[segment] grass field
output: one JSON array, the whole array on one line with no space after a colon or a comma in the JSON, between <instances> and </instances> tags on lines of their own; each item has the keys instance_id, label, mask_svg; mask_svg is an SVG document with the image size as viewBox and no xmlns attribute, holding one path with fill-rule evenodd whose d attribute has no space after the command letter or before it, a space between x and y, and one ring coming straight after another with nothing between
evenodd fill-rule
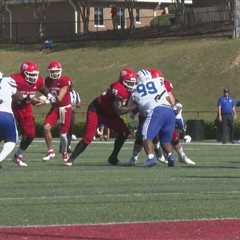
<instances>
[{"instance_id":1,"label":"grass field","mask_svg":"<svg viewBox=\"0 0 240 240\"><path fill-rule=\"evenodd\" d=\"M0 173L0 214L0 226L11 226L94 223L171 220L223 218L240 218L240 208L239 204L240 196L240 148L239 144L229 145L202 143L194 143L185 145L186 152L197 163L197 167L189 167L180 163L174 168L169 168L161 164L151 168L143 168L144 153L136 167L109 166L106 160L112 148L112 143L93 143L75 163L73 167L64 167L60 157L45 163L40 161L46 150L45 142L36 140L25 154L29 168L17 168L12 161L4 161ZM121 162L126 162L129 158L133 146L131 142L125 144L120 155Z\"/></svg>"},{"instance_id":2,"label":"grass field","mask_svg":"<svg viewBox=\"0 0 240 240\"><path fill-rule=\"evenodd\" d=\"M38 63L41 70L41 75L47 75L47 66L50 60L59 59L62 63L64 67L64 73L72 77L76 89L80 91L84 110L90 101L108 87L111 82L117 80L120 69L127 66L131 66L136 69L144 67L155 67L159 68L164 72L165 76L173 82L175 95L183 102L186 110L216 110L216 102L224 87L229 87L233 96L238 99L240 96L240 81L238 80L240 71L240 48L239 41L225 38L200 38L168 39L161 39L118 41L92 42L57 43L53 51L49 52L39 52L39 45L0 45L0 58L1 66L0 70L7 74L18 70L21 62L30 59ZM215 117L215 112L212 118L212 121ZM200 117L208 118L206 115Z\"/></svg>"}]
</instances>

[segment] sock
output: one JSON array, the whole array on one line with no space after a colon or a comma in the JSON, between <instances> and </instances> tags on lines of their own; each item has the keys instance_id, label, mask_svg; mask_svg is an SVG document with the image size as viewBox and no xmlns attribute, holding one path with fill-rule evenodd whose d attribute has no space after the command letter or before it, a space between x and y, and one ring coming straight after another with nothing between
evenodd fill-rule
<instances>
[{"instance_id":1,"label":"sock","mask_svg":"<svg viewBox=\"0 0 240 240\"><path fill-rule=\"evenodd\" d=\"M1 162L5 159L6 159L7 156L11 153L14 148L16 144L17 143L11 142L8 142L4 143L2 150L0 154L0 162Z\"/></svg>"},{"instance_id":2,"label":"sock","mask_svg":"<svg viewBox=\"0 0 240 240\"><path fill-rule=\"evenodd\" d=\"M153 159L154 158L154 154L148 154L148 159Z\"/></svg>"},{"instance_id":3,"label":"sock","mask_svg":"<svg viewBox=\"0 0 240 240\"><path fill-rule=\"evenodd\" d=\"M186 156L184 152L182 147L180 147L178 151L178 154L181 159L182 159Z\"/></svg>"},{"instance_id":4,"label":"sock","mask_svg":"<svg viewBox=\"0 0 240 240\"><path fill-rule=\"evenodd\" d=\"M62 153L63 155L63 153L67 152L68 140L66 132L65 134L61 134L60 139L60 153Z\"/></svg>"},{"instance_id":5,"label":"sock","mask_svg":"<svg viewBox=\"0 0 240 240\"><path fill-rule=\"evenodd\" d=\"M116 138L114 144L114 148L110 156L111 157L117 158L117 156L124 143L126 139L124 136L120 136Z\"/></svg>"},{"instance_id":6,"label":"sock","mask_svg":"<svg viewBox=\"0 0 240 240\"><path fill-rule=\"evenodd\" d=\"M16 153L14 154L18 155L22 155L24 151L25 150L23 150L19 147L16 151Z\"/></svg>"},{"instance_id":7,"label":"sock","mask_svg":"<svg viewBox=\"0 0 240 240\"><path fill-rule=\"evenodd\" d=\"M70 157L70 161L74 161L78 156L80 154L87 148L88 144L84 143L84 142L82 139L76 146L72 153Z\"/></svg>"}]
</instances>

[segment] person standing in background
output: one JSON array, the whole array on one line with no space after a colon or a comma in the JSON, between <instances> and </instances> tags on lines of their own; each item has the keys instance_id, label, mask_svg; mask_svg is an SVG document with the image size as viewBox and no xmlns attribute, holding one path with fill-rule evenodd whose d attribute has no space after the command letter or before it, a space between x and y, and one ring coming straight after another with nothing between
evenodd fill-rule
<instances>
[{"instance_id":1,"label":"person standing in background","mask_svg":"<svg viewBox=\"0 0 240 240\"><path fill-rule=\"evenodd\" d=\"M223 96L219 97L217 104L218 108L218 119L221 124L222 128L222 142L224 145L227 141L228 135L229 137L230 142L234 143L233 138L234 140L234 121L237 117L235 106L236 104L234 99L230 96L230 92L228 88L225 88L223 91Z\"/></svg>"}]
</instances>

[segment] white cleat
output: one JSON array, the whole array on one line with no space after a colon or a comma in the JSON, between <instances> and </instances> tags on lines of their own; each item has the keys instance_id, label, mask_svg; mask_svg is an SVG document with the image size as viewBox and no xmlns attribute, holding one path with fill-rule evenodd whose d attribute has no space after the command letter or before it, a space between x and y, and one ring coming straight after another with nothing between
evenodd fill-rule
<instances>
[{"instance_id":1,"label":"white cleat","mask_svg":"<svg viewBox=\"0 0 240 240\"><path fill-rule=\"evenodd\" d=\"M23 156L21 155L14 155L14 160L17 166L20 167L27 167L28 166L23 160Z\"/></svg>"},{"instance_id":2,"label":"white cleat","mask_svg":"<svg viewBox=\"0 0 240 240\"><path fill-rule=\"evenodd\" d=\"M146 159L144 162L144 167L152 167L156 165L157 163L157 162L156 158L151 158L153 159Z\"/></svg>"},{"instance_id":3,"label":"white cleat","mask_svg":"<svg viewBox=\"0 0 240 240\"><path fill-rule=\"evenodd\" d=\"M158 158L158 160L159 162L164 164L168 164L168 162L165 158L163 154L162 156Z\"/></svg>"},{"instance_id":4,"label":"white cleat","mask_svg":"<svg viewBox=\"0 0 240 240\"><path fill-rule=\"evenodd\" d=\"M64 166L70 167L74 164L70 161L67 161L65 162L64 160Z\"/></svg>"},{"instance_id":5,"label":"white cleat","mask_svg":"<svg viewBox=\"0 0 240 240\"><path fill-rule=\"evenodd\" d=\"M42 158L43 161L48 161L54 158L55 157L55 153L54 152L50 152L52 153L48 153L45 157Z\"/></svg>"},{"instance_id":6,"label":"white cleat","mask_svg":"<svg viewBox=\"0 0 240 240\"><path fill-rule=\"evenodd\" d=\"M185 156L179 161L191 166L195 166L196 164L196 163L186 156Z\"/></svg>"}]
</instances>

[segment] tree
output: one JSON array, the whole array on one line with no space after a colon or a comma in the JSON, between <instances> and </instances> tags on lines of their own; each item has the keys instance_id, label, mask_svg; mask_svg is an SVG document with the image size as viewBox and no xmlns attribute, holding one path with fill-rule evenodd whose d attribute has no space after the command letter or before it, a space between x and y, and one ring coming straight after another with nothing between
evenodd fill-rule
<instances>
[{"instance_id":1,"label":"tree","mask_svg":"<svg viewBox=\"0 0 240 240\"><path fill-rule=\"evenodd\" d=\"M234 23L233 38L239 39L240 37L240 0L234 0Z\"/></svg>"},{"instance_id":2,"label":"tree","mask_svg":"<svg viewBox=\"0 0 240 240\"><path fill-rule=\"evenodd\" d=\"M80 14L83 24L83 33L88 33L89 31L89 25L90 9L90 4L88 0L72 0L72 1L77 8L78 12L80 12Z\"/></svg>"},{"instance_id":3,"label":"tree","mask_svg":"<svg viewBox=\"0 0 240 240\"><path fill-rule=\"evenodd\" d=\"M6 25L5 17L7 4L7 0L1 0L0 3L0 37L2 38L4 34L4 32Z\"/></svg>"},{"instance_id":4,"label":"tree","mask_svg":"<svg viewBox=\"0 0 240 240\"><path fill-rule=\"evenodd\" d=\"M33 5L34 3L34 17L39 20L39 35L41 39L47 38L46 37L46 32L47 14L47 10L50 4L49 0L34 0Z\"/></svg>"},{"instance_id":5,"label":"tree","mask_svg":"<svg viewBox=\"0 0 240 240\"><path fill-rule=\"evenodd\" d=\"M135 28L135 20L134 16L135 2L137 1L133 0L125 0L126 5L128 10L130 23L129 27L130 31L133 31Z\"/></svg>"},{"instance_id":6,"label":"tree","mask_svg":"<svg viewBox=\"0 0 240 240\"><path fill-rule=\"evenodd\" d=\"M183 24L185 23L180 20L183 19L184 19L185 9L185 0L176 0L174 4L175 8L175 15L176 23L179 24Z\"/></svg>"}]
</instances>

